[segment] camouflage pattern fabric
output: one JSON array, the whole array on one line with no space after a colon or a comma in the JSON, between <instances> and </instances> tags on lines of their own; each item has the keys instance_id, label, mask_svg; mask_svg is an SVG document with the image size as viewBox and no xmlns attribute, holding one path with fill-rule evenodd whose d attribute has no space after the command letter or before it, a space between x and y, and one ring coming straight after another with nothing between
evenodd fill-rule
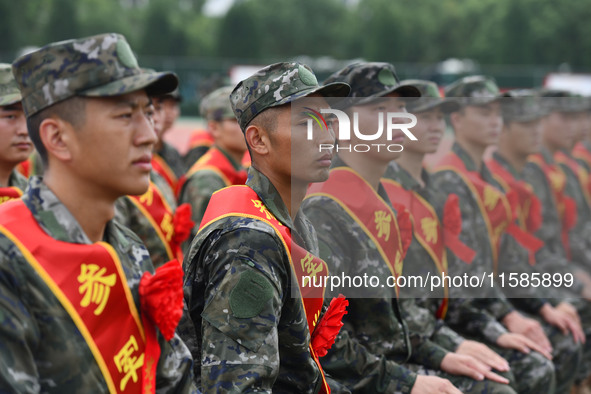
<instances>
[{"instance_id":1,"label":"camouflage pattern fabric","mask_svg":"<svg viewBox=\"0 0 591 394\"><path fill-rule=\"evenodd\" d=\"M445 97L450 98L452 97L463 106L470 105L484 105L497 100L502 97L498 87L493 78L485 76L467 76L456 81L446 87L444 91L445 93Z\"/></svg>"},{"instance_id":2,"label":"camouflage pattern fabric","mask_svg":"<svg viewBox=\"0 0 591 394\"><path fill-rule=\"evenodd\" d=\"M20 190L24 192L27 186L27 179L22 175L15 169L13 169L9 177L8 184L8 186L11 186L19 188Z\"/></svg>"},{"instance_id":3,"label":"camouflage pattern fabric","mask_svg":"<svg viewBox=\"0 0 591 394\"><path fill-rule=\"evenodd\" d=\"M116 96L143 89L152 97L168 93L178 87L178 78L172 73L145 73L139 68L137 61L124 37L118 34L109 33L89 37L52 43L36 51L16 59L12 66L13 73L21 91L23 108L26 116L28 117L54 104L74 96L98 97L105 96Z\"/></svg>"},{"instance_id":4,"label":"camouflage pattern fabric","mask_svg":"<svg viewBox=\"0 0 591 394\"><path fill-rule=\"evenodd\" d=\"M228 391L233 392L284 392L315 393L321 383L320 372L309 351L310 336L301 299L292 295L294 281L288 255L281 240L272 227L259 220L245 217L226 217L211 224L197 234L184 261L185 277L185 298L190 318L179 329L180 336L190 344L202 390L206 392ZM259 196L269 211L283 224L291 229L294 241L314 254L318 253L315 233L305 218L300 214L292 221L286 207L277 191L265 175L251 167L247 183ZM241 299L246 299L241 282L255 279L265 291L261 294L262 300L239 311L230 306Z\"/></svg>"},{"instance_id":5,"label":"camouflage pattern fabric","mask_svg":"<svg viewBox=\"0 0 591 394\"><path fill-rule=\"evenodd\" d=\"M339 338L348 342L337 344L321 362L327 372L356 392L377 392L381 390L377 384L385 380L382 376L389 374L390 381L386 384L388 392L410 392L416 379L416 370L424 374L435 374L442 377L449 377L438 368L448 350L431 340L438 324L430 311L419 307L412 298L398 299L392 289L384 288L371 289L371 298L349 298L348 312L343 319L346 338ZM375 246L358 223L335 201L325 196L312 196L303 201L302 210L314 225L319 236L320 257L326 261L332 274L337 275L343 273L352 277L362 273L383 278L390 276L391 272ZM476 393L494 392L514 393L510 386L489 382L475 382L466 377L454 376L454 383L465 392ZM372 374L373 380L366 377L356 381L357 371L369 369L363 363L377 359L385 359ZM384 190L380 185L378 193L385 201L390 202ZM334 166L345 166L344 162L337 157ZM351 348L358 350L351 352Z\"/></svg>"},{"instance_id":6,"label":"camouflage pattern fabric","mask_svg":"<svg viewBox=\"0 0 591 394\"><path fill-rule=\"evenodd\" d=\"M337 82L319 86L316 76L308 66L296 63L275 63L260 70L236 86L229 97L235 116L243 131L254 117L266 109L289 103L295 99L315 93L328 97L347 97L350 89L347 84Z\"/></svg>"},{"instance_id":7,"label":"camouflage pattern fabric","mask_svg":"<svg viewBox=\"0 0 591 394\"><path fill-rule=\"evenodd\" d=\"M543 241L544 245L536 254L536 264L539 270L545 272L559 273L563 275L569 273L573 274L573 264L567 259L561 236L562 222L558 212L551 186L546 176L540 167L535 163L530 161L526 165L522 177L533 189L534 192L541 202L542 218L542 226L536 231L535 236ZM575 278L573 286L569 288L561 288L562 292L570 294L573 298L581 295L583 284ZM542 148L541 155L545 162L553 165L556 164L551 154L546 148Z\"/></svg>"},{"instance_id":8,"label":"camouflage pattern fabric","mask_svg":"<svg viewBox=\"0 0 591 394\"><path fill-rule=\"evenodd\" d=\"M0 106L6 106L21 101L21 96L20 91L12 73L12 69L10 64L0 63Z\"/></svg>"},{"instance_id":9,"label":"camouflage pattern fabric","mask_svg":"<svg viewBox=\"0 0 591 394\"><path fill-rule=\"evenodd\" d=\"M589 202L586 198L584 189L587 185L581 185L580 180L576 173L566 164L560 162L559 166L566 177L566 183L565 194L576 202L577 220L574 226L569 232L569 243L573 261L579 263L586 271L591 273L591 209ZM575 162L577 160L568 152L562 152Z\"/></svg>"},{"instance_id":10,"label":"camouflage pattern fabric","mask_svg":"<svg viewBox=\"0 0 591 394\"><path fill-rule=\"evenodd\" d=\"M470 247L478 252L476 257L470 265L460 262L450 269L450 273L458 275L457 270L463 270L471 275L486 272L492 272L493 266L492 256L488 234L482 215L471 192L460 177L452 171L448 170L437 171L433 176L433 187L446 193L455 193L459 198L462 217L462 231L459 238ZM553 346L565 350L560 355L556 379L557 388L562 389L571 386L574 378L573 368L575 368L579 350L569 337L559 334L549 340L554 340ZM532 380L535 376L542 377L547 375L540 373L539 369L548 369L548 363L542 363L542 357L533 356L528 358L518 355L513 351L509 351L510 355L507 359L515 357L521 362L519 371L513 370L518 383L522 382L523 376L529 376ZM504 315L515 308L498 288L494 298L476 299L470 302L476 306L487 309L499 322ZM512 238L504 234L502 240L504 251L500 252L499 262L508 259L507 263L510 270L516 269L515 265L525 267L527 257L527 253L521 254L522 262L515 262L515 256L509 256L513 252L518 253L521 248ZM461 158L469 171L476 169L472 160L464 150L456 142L451 149ZM540 300L536 298L519 299L520 307L530 310L538 310L540 306ZM482 178L490 183L496 184L487 167L483 165L481 169ZM539 384L548 384L543 380L537 380ZM456 327L460 333L464 332L461 327ZM544 324L545 329L551 329Z\"/></svg>"},{"instance_id":11,"label":"camouflage pattern fabric","mask_svg":"<svg viewBox=\"0 0 591 394\"><path fill-rule=\"evenodd\" d=\"M160 267L170 260L165 246L150 222L130 199L130 197L125 196L119 198L114 205L116 207L114 220L133 231L139 237L146 248L155 267ZM176 208L176 204L173 193L168 184L157 172L151 170L150 179L158 188L162 193L166 201L173 210Z\"/></svg>"},{"instance_id":12,"label":"camouflage pattern fabric","mask_svg":"<svg viewBox=\"0 0 591 394\"><path fill-rule=\"evenodd\" d=\"M179 204L186 203L190 203L192 210L192 220L196 223L187 242L187 245L183 249L188 249L188 244L197 233L202 219L210 199L214 192L228 186L222 178L215 172L207 169L203 169L195 172L187 178L179 194L178 200ZM239 171L242 167L237 163L218 146L216 149L220 150L232 165L235 170Z\"/></svg>"},{"instance_id":13,"label":"camouflage pattern fabric","mask_svg":"<svg viewBox=\"0 0 591 394\"><path fill-rule=\"evenodd\" d=\"M171 145L164 141L162 141L162 147L156 152L168 165L174 173L177 178L179 178L184 175L187 170L183 159L177 150Z\"/></svg>"},{"instance_id":14,"label":"camouflage pattern fabric","mask_svg":"<svg viewBox=\"0 0 591 394\"><path fill-rule=\"evenodd\" d=\"M200 106L200 114L207 120L220 121L224 119L235 119L234 113L229 99L231 92L232 94L233 87L229 86L225 86L217 89L210 93L202 99Z\"/></svg>"},{"instance_id":15,"label":"camouflage pattern fabric","mask_svg":"<svg viewBox=\"0 0 591 394\"><path fill-rule=\"evenodd\" d=\"M54 393L107 393L108 389L98 365L86 342L62 305L12 242L0 234L0 386L4 391L23 393L35 392ZM75 219L66 208L38 177L33 177L23 198L24 202L43 229L56 240L73 243L90 244L89 240ZM158 333L161 354L156 373L156 393L194 393L191 356L184 343L176 335L169 343ZM137 237L132 232L110 220L105 231L105 241L114 247L121 262L130 289L138 309L140 308L138 289L140 279L144 272L154 272L148 253Z\"/></svg>"}]
</instances>

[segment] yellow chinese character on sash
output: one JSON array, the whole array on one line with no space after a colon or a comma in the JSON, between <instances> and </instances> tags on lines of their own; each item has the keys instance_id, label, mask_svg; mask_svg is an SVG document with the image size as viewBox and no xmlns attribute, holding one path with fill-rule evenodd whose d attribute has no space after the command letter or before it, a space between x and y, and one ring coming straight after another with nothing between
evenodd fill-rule
<instances>
[{"instance_id":1,"label":"yellow chinese character on sash","mask_svg":"<svg viewBox=\"0 0 591 394\"><path fill-rule=\"evenodd\" d=\"M135 354L139 348L135 338L132 334L127 342L115 356L113 359L118 370L121 374L125 374L120 382L120 390L124 391L127 384L130 378L136 383L138 380L138 374L137 370L142 367L144 360L144 354Z\"/></svg>"},{"instance_id":2,"label":"yellow chinese character on sash","mask_svg":"<svg viewBox=\"0 0 591 394\"><path fill-rule=\"evenodd\" d=\"M422 230L425 235L426 241L432 243L436 243L438 239L438 223L434 218L430 218L426 217L426 218L421 219L421 226Z\"/></svg>"},{"instance_id":3,"label":"yellow chinese character on sash","mask_svg":"<svg viewBox=\"0 0 591 394\"><path fill-rule=\"evenodd\" d=\"M174 227L172 221L172 217L168 212L166 213L165 213L163 218L160 224L160 226L166 238L166 240L170 242L172 238L174 231Z\"/></svg>"},{"instance_id":4,"label":"yellow chinese character on sash","mask_svg":"<svg viewBox=\"0 0 591 394\"><path fill-rule=\"evenodd\" d=\"M302 269L308 276L308 281L304 281L303 286L306 287L309 280L322 270L322 264L319 262L315 264L313 260L313 256L308 252L304 258L300 261Z\"/></svg>"},{"instance_id":5,"label":"yellow chinese character on sash","mask_svg":"<svg viewBox=\"0 0 591 394\"><path fill-rule=\"evenodd\" d=\"M151 184L147 192L140 196L139 200L140 202L149 206L151 206L153 202L153 188Z\"/></svg>"},{"instance_id":6,"label":"yellow chinese character on sash","mask_svg":"<svg viewBox=\"0 0 591 394\"><path fill-rule=\"evenodd\" d=\"M392 218L390 214L384 211L375 211L375 219L376 229L378 232L378 239L385 235L385 241L389 241L390 231L390 225Z\"/></svg>"},{"instance_id":7,"label":"yellow chinese character on sash","mask_svg":"<svg viewBox=\"0 0 591 394\"><path fill-rule=\"evenodd\" d=\"M497 204L500 197L500 193L493 187L492 186L486 185L484 189L484 204L487 210L491 210L495 208Z\"/></svg>"},{"instance_id":8,"label":"yellow chinese character on sash","mask_svg":"<svg viewBox=\"0 0 591 394\"><path fill-rule=\"evenodd\" d=\"M265 214L268 220L274 219L275 218L273 214L270 212L268 210L262 202L261 200L251 200L256 208L260 210L260 212Z\"/></svg>"},{"instance_id":9,"label":"yellow chinese character on sash","mask_svg":"<svg viewBox=\"0 0 591 394\"><path fill-rule=\"evenodd\" d=\"M564 175L557 171L551 171L549 175L550 181L552 188L556 191L561 191L564 187L565 180L563 176Z\"/></svg>"},{"instance_id":10,"label":"yellow chinese character on sash","mask_svg":"<svg viewBox=\"0 0 591 394\"><path fill-rule=\"evenodd\" d=\"M88 307L92 302L98 305L94 312L95 316L99 316L103 311L109 298L110 290L116 283L116 274L105 275L106 271L105 267L102 268L94 264L82 264L80 275L76 278L80 284L79 289L79 293L84 295L80 303L81 307Z\"/></svg>"}]
</instances>

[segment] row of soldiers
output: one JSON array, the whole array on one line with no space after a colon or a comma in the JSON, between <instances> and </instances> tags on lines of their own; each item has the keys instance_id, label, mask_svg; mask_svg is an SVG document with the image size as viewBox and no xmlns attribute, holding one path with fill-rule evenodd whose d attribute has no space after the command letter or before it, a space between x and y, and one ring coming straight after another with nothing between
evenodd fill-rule
<instances>
[{"instance_id":1,"label":"row of soldiers","mask_svg":"<svg viewBox=\"0 0 591 394\"><path fill-rule=\"evenodd\" d=\"M166 129L165 100L178 101L176 75L141 69L122 35L107 34L53 43L0 68L1 195L0 218L0 389L9 392L222 392L553 393L584 392L591 365L589 334L591 330L591 248L589 243L591 131L588 102L559 91L513 91L502 94L490 77L466 77L446 87L444 99L435 84L421 80L400 81L389 63L356 63L336 72L320 85L310 67L295 63L277 63L264 68L234 87L224 87L208 95L203 106L212 145L184 172L173 173L181 161L160 138ZM447 285L436 289L378 286L352 290L344 286L309 286L319 278L341 275L386 278L453 276L486 277L490 274L531 278L550 273L565 279L545 285L523 280L511 290L490 283L477 289ZM416 115L415 142L399 130L376 137L375 143L403 145L404 150L374 149L364 152L344 148L368 143L363 137L375 131L379 113L394 113L394 124L404 124L406 111ZM348 115L363 133L351 133L348 140L334 141L343 124L328 116L314 122L330 105ZM26 181L14 168L30 155L33 142L45 172ZM448 118L455 144L432 169L424 165L426 155L438 151ZM485 161L485 151L495 144L496 152Z\"/></svg>"}]
</instances>

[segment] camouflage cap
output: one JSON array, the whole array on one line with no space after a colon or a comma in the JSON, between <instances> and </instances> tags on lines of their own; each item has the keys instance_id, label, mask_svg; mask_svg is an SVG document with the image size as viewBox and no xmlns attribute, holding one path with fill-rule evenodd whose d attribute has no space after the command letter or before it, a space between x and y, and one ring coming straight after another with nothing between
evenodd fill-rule
<instances>
[{"instance_id":1,"label":"camouflage cap","mask_svg":"<svg viewBox=\"0 0 591 394\"><path fill-rule=\"evenodd\" d=\"M351 91L349 98L358 100L350 100L346 103L342 103L344 107L350 106L353 101L357 104L361 104L370 102L379 97L395 92L399 94L403 97L420 97L420 91L414 86L410 84L401 83L395 72L395 68L392 64L379 62L366 62L364 63L354 63L334 73L325 80L325 84L337 82L343 82L351 85Z\"/></svg>"},{"instance_id":2,"label":"camouflage cap","mask_svg":"<svg viewBox=\"0 0 591 394\"><path fill-rule=\"evenodd\" d=\"M5 106L13 104L17 102L21 101L21 95L16 81L13 76L11 66L10 64L0 63L0 106Z\"/></svg>"},{"instance_id":3,"label":"camouflage cap","mask_svg":"<svg viewBox=\"0 0 591 394\"><path fill-rule=\"evenodd\" d=\"M500 99L501 95L498 87L493 78L485 76L469 76L460 79L449 85L444 90L446 99L447 98L455 97L461 106L474 105L472 106L484 105Z\"/></svg>"},{"instance_id":4,"label":"camouflage cap","mask_svg":"<svg viewBox=\"0 0 591 394\"><path fill-rule=\"evenodd\" d=\"M567 113L572 112L581 112L589 110L589 103L586 98L572 93L566 90L550 89L539 89L537 93L541 99L542 108L548 113L553 112L563 112Z\"/></svg>"},{"instance_id":5,"label":"camouflage cap","mask_svg":"<svg viewBox=\"0 0 591 394\"><path fill-rule=\"evenodd\" d=\"M446 114L456 111L460 108L460 104L454 99L444 99L441 95L437 84L431 81L425 80L405 80L400 83L414 86L420 91L421 97L419 100L412 100L407 103L407 111L413 113L417 113L427 111L439 107Z\"/></svg>"},{"instance_id":6,"label":"camouflage cap","mask_svg":"<svg viewBox=\"0 0 591 394\"><path fill-rule=\"evenodd\" d=\"M535 91L528 89L522 89L518 90L510 90L503 95L511 99L505 99L501 101L502 114L504 122L527 122L539 119L547 113L542 107L540 98L537 96Z\"/></svg>"},{"instance_id":7,"label":"camouflage cap","mask_svg":"<svg viewBox=\"0 0 591 394\"><path fill-rule=\"evenodd\" d=\"M218 121L229 118L235 119L234 114L230 100L230 96L234 87L228 86L217 89L210 93L202 99L200 106L200 112L202 116L208 120L213 120Z\"/></svg>"},{"instance_id":8,"label":"camouflage cap","mask_svg":"<svg viewBox=\"0 0 591 394\"><path fill-rule=\"evenodd\" d=\"M179 83L175 74L167 72L161 73L143 72L139 67L137 61L124 37L118 34L108 33L80 39L67 40L50 44L17 59L12 66L14 75L21 91L23 108L28 117L54 104L74 96L99 97L116 96L144 89L152 96L165 94L175 89Z\"/></svg>"},{"instance_id":9,"label":"camouflage cap","mask_svg":"<svg viewBox=\"0 0 591 394\"><path fill-rule=\"evenodd\" d=\"M335 83L323 86L319 86L316 76L308 66L293 62L285 63L276 63L263 68L248 78L242 81L235 87L230 96L231 105L241 127L244 131L253 118L266 109L288 103L302 97L315 93L328 97L345 97L349 94L350 88L346 83Z\"/></svg>"}]
</instances>

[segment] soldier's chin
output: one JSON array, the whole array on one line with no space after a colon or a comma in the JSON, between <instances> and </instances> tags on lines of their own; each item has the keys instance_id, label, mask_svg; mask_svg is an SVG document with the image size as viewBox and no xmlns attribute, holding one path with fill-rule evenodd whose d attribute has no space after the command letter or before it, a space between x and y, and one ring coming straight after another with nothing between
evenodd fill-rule
<instances>
[{"instance_id":1,"label":"soldier's chin","mask_svg":"<svg viewBox=\"0 0 591 394\"><path fill-rule=\"evenodd\" d=\"M144 178L146 179L138 179L134 182L131 182L126 185L126 190L124 194L127 195L141 195L147 192L149 187L149 176L148 176Z\"/></svg>"}]
</instances>

